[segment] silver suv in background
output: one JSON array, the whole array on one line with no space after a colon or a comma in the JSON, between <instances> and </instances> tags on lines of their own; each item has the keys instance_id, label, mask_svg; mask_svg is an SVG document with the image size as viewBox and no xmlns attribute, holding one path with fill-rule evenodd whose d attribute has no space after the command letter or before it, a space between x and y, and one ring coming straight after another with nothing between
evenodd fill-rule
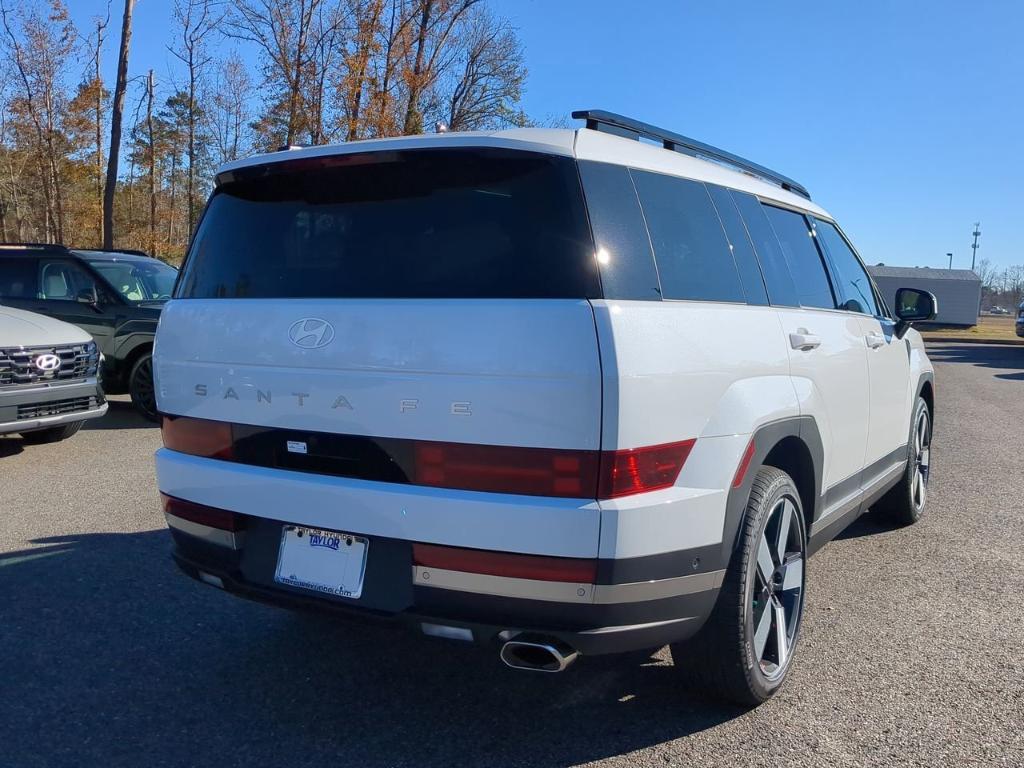
<instances>
[{"instance_id":1,"label":"silver suv in background","mask_svg":"<svg viewBox=\"0 0 1024 768\"><path fill-rule=\"evenodd\" d=\"M74 435L86 420L103 416L108 409L98 377L100 354L90 335L76 326L41 315L0 305L0 434L20 433L24 442L35 444L56 442Z\"/></svg>"}]
</instances>

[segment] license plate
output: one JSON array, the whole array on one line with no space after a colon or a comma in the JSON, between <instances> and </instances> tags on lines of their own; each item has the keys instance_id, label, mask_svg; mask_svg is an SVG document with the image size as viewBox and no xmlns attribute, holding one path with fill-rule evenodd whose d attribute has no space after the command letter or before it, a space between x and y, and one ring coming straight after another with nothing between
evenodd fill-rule
<instances>
[{"instance_id":1,"label":"license plate","mask_svg":"<svg viewBox=\"0 0 1024 768\"><path fill-rule=\"evenodd\" d=\"M360 598L362 589L368 546L368 539L341 532L287 525L283 529L275 578L276 582L321 593L350 598Z\"/></svg>"}]
</instances>

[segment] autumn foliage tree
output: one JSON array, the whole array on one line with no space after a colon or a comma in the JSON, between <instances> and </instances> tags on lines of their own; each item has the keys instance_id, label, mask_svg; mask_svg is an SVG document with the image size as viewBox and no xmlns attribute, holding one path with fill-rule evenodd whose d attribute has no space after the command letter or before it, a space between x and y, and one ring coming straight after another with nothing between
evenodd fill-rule
<instances>
[{"instance_id":1,"label":"autumn foliage tree","mask_svg":"<svg viewBox=\"0 0 1024 768\"><path fill-rule=\"evenodd\" d=\"M61 242L82 247L112 246L143 249L176 261L187 247L217 165L259 151L272 151L283 145L340 142L433 130L439 122L456 131L526 124L520 104L527 72L516 30L483 0L175 0L167 3L167 77L128 71L133 0L95 0L97 15L83 31L76 30L63 0L0 0L0 240ZM117 56L117 86L103 82L103 60L106 55ZM109 29L111 5L124 7L120 29ZM104 51L107 40L122 40L121 51Z\"/></svg>"}]
</instances>

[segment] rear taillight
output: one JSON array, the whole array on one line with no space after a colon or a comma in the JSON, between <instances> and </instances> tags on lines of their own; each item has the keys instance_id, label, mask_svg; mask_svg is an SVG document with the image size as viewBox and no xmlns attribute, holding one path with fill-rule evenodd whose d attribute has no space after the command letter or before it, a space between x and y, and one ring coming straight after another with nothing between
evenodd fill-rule
<instances>
[{"instance_id":1,"label":"rear taillight","mask_svg":"<svg viewBox=\"0 0 1024 768\"><path fill-rule=\"evenodd\" d=\"M413 544L414 566L514 578L590 584L595 582L597 566L596 560L518 554L424 544Z\"/></svg>"},{"instance_id":2,"label":"rear taillight","mask_svg":"<svg viewBox=\"0 0 1024 768\"><path fill-rule=\"evenodd\" d=\"M609 499L662 489L673 486L696 441L691 439L686 441L626 450L607 451L602 454L598 498Z\"/></svg>"},{"instance_id":3,"label":"rear taillight","mask_svg":"<svg viewBox=\"0 0 1024 768\"><path fill-rule=\"evenodd\" d=\"M242 529L244 517L233 512L180 499L161 493L161 501L165 513L190 522L209 527L227 531L236 532Z\"/></svg>"},{"instance_id":4,"label":"rear taillight","mask_svg":"<svg viewBox=\"0 0 1024 768\"><path fill-rule=\"evenodd\" d=\"M373 451L384 451L391 462L388 479L393 481L395 464L403 470L408 482L419 485L474 491L569 498L610 499L666 488L674 484L695 443L693 439L672 443L631 449L607 451L519 447L380 438L363 438L372 442ZM232 427L230 423L187 417L164 417L162 424L163 443L168 449L206 458L237 460ZM385 478L367 474L342 474L338 475L375 480ZM279 466L271 456L266 460L265 466ZM348 461L353 470L360 470L359 461ZM288 466L302 472L303 466Z\"/></svg>"},{"instance_id":5,"label":"rear taillight","mask_svg":"<svg viewBox=\"0 0 1024 768\"><path fill-rule=\"evenodd\" d=\"M413 483L424 485L482 491L577 498L591 496L597 484L598 452L536 448L528 448L417 441L415 447L415 467Z\"/></svg>"},{"instance_id":6,"label":"rear taillight","mask_svg":"<svg viewBox=\"0 0 1024 768\"><path fill-rule=\"evenodd\" d=\"M183 417L166 417L162 419L161 431L164 447L184 453L208 458L229 459L235 458L231 425L225 422Z\"/></svg>"}]
</instances>

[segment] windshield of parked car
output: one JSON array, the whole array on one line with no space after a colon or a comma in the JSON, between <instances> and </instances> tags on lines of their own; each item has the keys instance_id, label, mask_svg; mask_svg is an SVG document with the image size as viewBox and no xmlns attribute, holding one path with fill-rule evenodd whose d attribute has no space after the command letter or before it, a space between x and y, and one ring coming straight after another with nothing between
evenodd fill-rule
<instances>
[{"instance_id":1,"label":"windshield of parked car","mask_svg":"<svg viewBox=\"0 0 1024 768\"><path fill-rule=\"evenodd\" d=\"M158 261L145 262L101 260L90 260L90 264L126 299L133 302L165 300L170 298L177 275L177 269Z\"/></svg>"}]
</instances>

